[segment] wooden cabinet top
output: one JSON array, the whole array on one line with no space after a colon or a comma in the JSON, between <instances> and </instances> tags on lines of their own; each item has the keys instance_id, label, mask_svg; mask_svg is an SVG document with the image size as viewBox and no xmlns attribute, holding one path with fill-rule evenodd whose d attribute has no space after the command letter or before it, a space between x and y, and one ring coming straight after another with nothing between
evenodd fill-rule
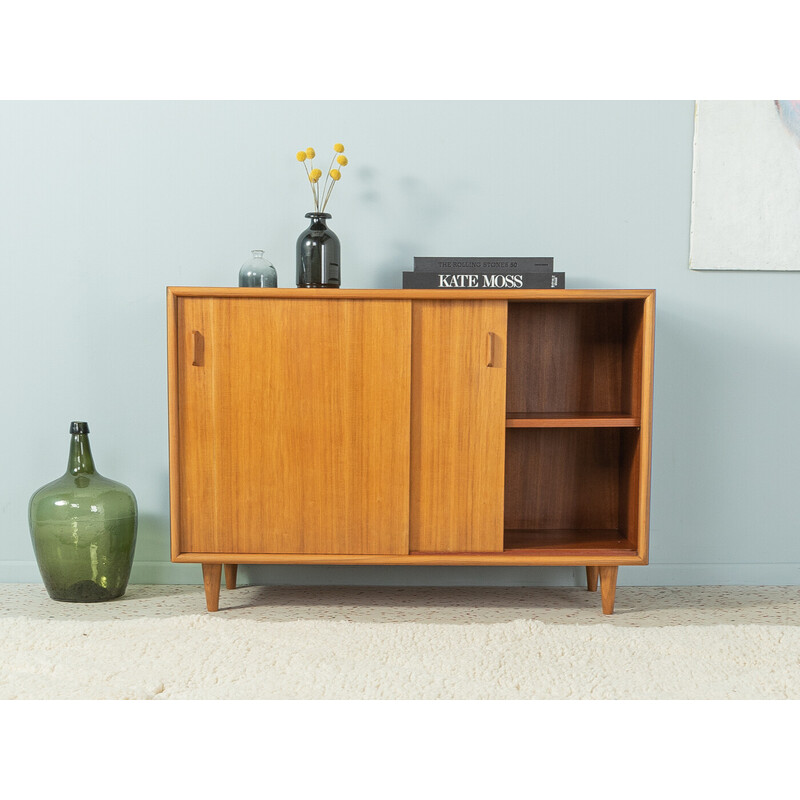
<instances>
[{"instance_id":1,"label":"wooden cabinet top","mask_svg":"<svg viewBox=\"0 0 800 800\"><path fill-rule=\"evenodd\" d=\"M514 289L510 290L496 289L308 289L286 288L269 289L230 287L179 287L171 286L167 288L168 295L186 297L253 298L358 299L403 300L426 299L447 300L484 299L516 301L536 300L554 301L591 301L635 299L643 299L655 294L655 289L546 289L528 290Z\"/></svg>"}]
</instances>

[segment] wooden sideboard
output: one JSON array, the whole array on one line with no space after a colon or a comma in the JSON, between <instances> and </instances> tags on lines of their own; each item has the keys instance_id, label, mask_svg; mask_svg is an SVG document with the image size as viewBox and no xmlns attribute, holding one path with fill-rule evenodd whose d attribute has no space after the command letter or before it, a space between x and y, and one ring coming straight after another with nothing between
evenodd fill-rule
<instances>
[{"instance_id":1,"label":"wooden sideboard","mask_svg":"<svg viewBox=\"0 0 800 800\"><path fill-rule=\"evenodd\" d=\"M235 588L237 564L508 565L585 565L589 590L596 591L599 577L604 614L613 613L618 566L648 564L648 551L655 291L647 290L324 290L169 287L167 291L171 531L171 560L202 564L208 611L218 610L222 565L228 588Z\"/></svg>"}]
</instances>

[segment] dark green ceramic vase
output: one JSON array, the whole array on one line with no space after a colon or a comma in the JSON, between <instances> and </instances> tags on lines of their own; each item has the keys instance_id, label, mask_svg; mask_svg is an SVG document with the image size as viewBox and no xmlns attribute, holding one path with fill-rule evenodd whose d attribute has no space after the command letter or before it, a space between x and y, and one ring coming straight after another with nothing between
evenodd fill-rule
<instances>
[{"instance_id":1,"label":"dark green ceramic vase","mask_svg":"<svg viewBox=\"0 0 800 800\"><path fill-rule=\"evenodd\" d=\"M88 438L89 429L86 422L71 422L71 441L67 471L62 477L44 486L32 496L29 507L29 521L32 541L39 569L49 596L55 600L73 602L96 602L114 599L125 594L133 559L137 526L137 505L135 497L128 487L99 475L95 469Z\"/></svg>"}]
</instances>

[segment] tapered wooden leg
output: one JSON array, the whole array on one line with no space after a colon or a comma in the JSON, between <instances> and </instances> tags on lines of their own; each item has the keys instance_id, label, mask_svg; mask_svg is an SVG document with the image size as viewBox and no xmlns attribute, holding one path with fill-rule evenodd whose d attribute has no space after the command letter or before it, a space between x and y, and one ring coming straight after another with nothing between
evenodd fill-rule
<instances>
[{"instance_id":1,"label":"tapered wooden leg","mask_svg":"<svg viewBox=\"0 0 800 800\"><path fill-rule=\"evenodd\" d=\"M587 586L589 592L596 592L597 590L599 574L597 566L586 566Z\"/></svg>"},{"instance_id":2,"label":"tapered wooden leg","mask_svg":"<svg viewBox=\"0 0 800 800\"><path fill-rule=\"evenodd\" d=\"M600 566L599 571L603 615L609 615L613 614L618 570L618 566Z\"/></svg>"},{"instance_id":3,"label":"tapered wooden leg","mask_svg":"<svg viewBox=\"0 0 800 800\"><path fill-rule=\"evenodd\" d=\"M236 588L236 584L238 565L236 564L226 564L224 567L225 581L226 589L231 590Z\"/></svg>"},{"instance_id":4,"label":"tapered wooden leg","mask_svg":"<svg viewBox=\"0 0 800 800\"><path fill-rule=\"evenodd\" d=\"M203 576L207 607L208 612L214 612L219 610L219 600L222 566L221 564L207 564L202 564Z\"/></svg>"}]
</instances>

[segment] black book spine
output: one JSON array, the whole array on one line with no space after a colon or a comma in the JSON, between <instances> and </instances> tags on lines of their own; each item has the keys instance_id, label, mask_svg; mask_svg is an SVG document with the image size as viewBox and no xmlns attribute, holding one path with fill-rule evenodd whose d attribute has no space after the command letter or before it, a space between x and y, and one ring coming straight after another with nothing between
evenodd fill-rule
<instances>
[{"instance_id":1,"label":"black book spine","mask_svg":"<svg viewBox=\"0 0 800 800\"><path fill-rule=\"evenodd\" d=\"M473 257L413 257L413 271L422 272L449 273L477 273L493 270L503 270L521 272L553 272L554 259L550 257L521 257L517 258Z\"/></svg>"},{"instance_id":2,"label":"black book spine","mask_svg":"<svg viewBox=\"0 0 800 800\"><path fill-rule=\"evenodd\" d=\"M403 271L402 276L402 285L405 289L565 289L565 272L533 273L494 270L474 273L421 272Z\"/></svg>"}]
</instances>

